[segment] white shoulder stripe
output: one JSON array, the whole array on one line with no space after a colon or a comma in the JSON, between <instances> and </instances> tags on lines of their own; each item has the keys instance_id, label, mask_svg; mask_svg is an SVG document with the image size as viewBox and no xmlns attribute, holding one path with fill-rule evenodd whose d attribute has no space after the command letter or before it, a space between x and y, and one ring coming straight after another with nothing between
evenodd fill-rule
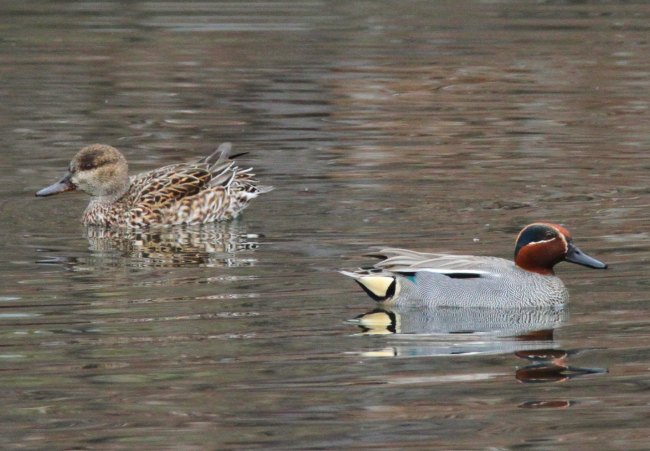
<instances>
[{"instance_id":1,"label":"white shoulder stripe","mask_svg":"<svg viewBox=\"0 0 650 451\"><path fill-rule=\"evenodd\" d=\"M470 269L458 269L456 270L440 268L418 268L415 267L411 268L407 268L393 269L392 272L427 272L441 274L466 274L487 275L491 275L496 277L500 277L500 275L490 271Z\"/></svg>"}]
</instances>

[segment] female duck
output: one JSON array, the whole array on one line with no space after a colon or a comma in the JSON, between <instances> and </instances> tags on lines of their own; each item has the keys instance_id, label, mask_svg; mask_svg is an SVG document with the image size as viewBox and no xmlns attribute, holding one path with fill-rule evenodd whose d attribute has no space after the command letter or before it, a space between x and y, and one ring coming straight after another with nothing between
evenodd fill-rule
<instances>
[{"instance_id":1,"label":"female duck","mask_svg":"<svg viewBox=\"0 0 650 451\"><path fill-rule=\"evenodd\" d=\"M596 269L606 269L607 265L582 253L573 243L570 233L561 226L545 223L535 223L524 228L517 237L514 262L502 258L421 253L402 249L386 249L371 255L386 258L369 269L360 269L354 272L342 271L345 275L353 277L373 299L392 305L405 305L506 308L515 307L539 307L565 304L568 300L568 292L559 278L554 275L553 267L559 262L566 261Z\"/></svg>"},{"instance_id":2,"label":"female duck","mask_svg":"<svg viewBox=\"0 0 650 451\"><path fill-rule=\"evenodd\" d=\"M230 158L231 143L224 143L212 155L194 164L187 163L167 166L129 178L127 162L119 151L108 145L95 144L81 150L73 159L68 170L60 181L37 192L35 196L46 196L79 189L91 195L91 200L82 218L84 225L143 227L154 225L199 224L235 218L256 196L273 188L258 186L251 168L241 170Z\"/></svg>"}]
</instances>

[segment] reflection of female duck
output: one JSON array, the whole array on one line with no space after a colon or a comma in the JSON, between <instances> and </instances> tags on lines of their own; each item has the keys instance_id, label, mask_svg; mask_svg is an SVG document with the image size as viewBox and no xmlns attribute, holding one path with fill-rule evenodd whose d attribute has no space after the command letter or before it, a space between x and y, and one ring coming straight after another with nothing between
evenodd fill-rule
<instances>
[{"instance_id":1,"label":"reflection of female duck","mask_svg":"<svg viewBox=\"0 0 650 451\"><path fill-rule=\"evenodd\" d=\"M399 249L386 249L375 255L387 258L371 268L342 273L355 279L373 299L392 305L409 305L506 308L513 307L531 307L560 305L568 301L568 293L561 280L554 275L553 268L558 262L567 261L592 268L605 269L606 265L582 253L573 243L569 232L561 226L537 222L524 228L517 238L514 262L502 258L420 253Z\"/></svg>"},{"instance_id":2,"label":"reflection of female duck","mask_svg":"<svg viewBox=\"0 0 650 451\"><path fill-rule=\"evenodd\" d=\"M198 224L234 218L247 206L249 201L272 188L257 186L250 169L239 169L230 158L231 143L225 143L213 154L197 163L187 163L168 166L129 178L127 162L123 155L113 147L97 144L84 148L74 157L67 172L60 181L37 192L36 196L47 196L77 189L87 192L92 198L81 220L86 225L141 227L152 225Z\"/></svg>"},{"instance_id":3,"label":"reflection of female duck","mask_svg":"<svg viewBox=\"0 0 650 451\"><path fill-rule=\"evenodd\" d=\"M236 222L231 222L150 229L129 229L94 227L86 228L85 233L90 245L90 249L97 255L115 254L130 258L135 264L144 265L183 266L189 264L205 264L219 266L234 266L251 265L254 261L247 252L245 257L236 254L239 252L257 249L256 235L247 234L244 228Z\"/></svg>"}]
</instances>

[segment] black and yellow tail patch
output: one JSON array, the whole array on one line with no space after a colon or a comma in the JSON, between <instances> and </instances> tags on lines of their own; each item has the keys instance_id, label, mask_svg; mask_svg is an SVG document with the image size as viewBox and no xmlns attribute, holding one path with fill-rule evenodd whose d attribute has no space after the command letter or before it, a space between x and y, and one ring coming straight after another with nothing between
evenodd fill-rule
<instances>
[{"instance_id":1,"label":"black and yellow tail patch","mask_svg":"<svg viewBox=\"0 0 650 451\"><path fill-rule=\"evenodd\" d=\"M369 275L367 276L362 276L355 279L356 281L373 300L378 301L384 301L394 296L396 287L396 278L389 276Z\"/></svg>"}]
</instances>

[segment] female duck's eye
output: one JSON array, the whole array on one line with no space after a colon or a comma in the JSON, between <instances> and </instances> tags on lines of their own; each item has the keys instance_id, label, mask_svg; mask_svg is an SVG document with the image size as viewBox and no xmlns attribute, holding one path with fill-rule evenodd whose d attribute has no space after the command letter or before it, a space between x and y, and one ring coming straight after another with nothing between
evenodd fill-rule
<instances>
[{"instance_id":1,"label":"female duck's eye","mask_svg":"<svg viewBox=\"0 0 650 451\"><path fill-rule=\"evenodd\" d=\"M95 166L91 163L84 163L81 165L81 169L84 170L89 170L95 168Z\"/></svg>"}]
</instances>

